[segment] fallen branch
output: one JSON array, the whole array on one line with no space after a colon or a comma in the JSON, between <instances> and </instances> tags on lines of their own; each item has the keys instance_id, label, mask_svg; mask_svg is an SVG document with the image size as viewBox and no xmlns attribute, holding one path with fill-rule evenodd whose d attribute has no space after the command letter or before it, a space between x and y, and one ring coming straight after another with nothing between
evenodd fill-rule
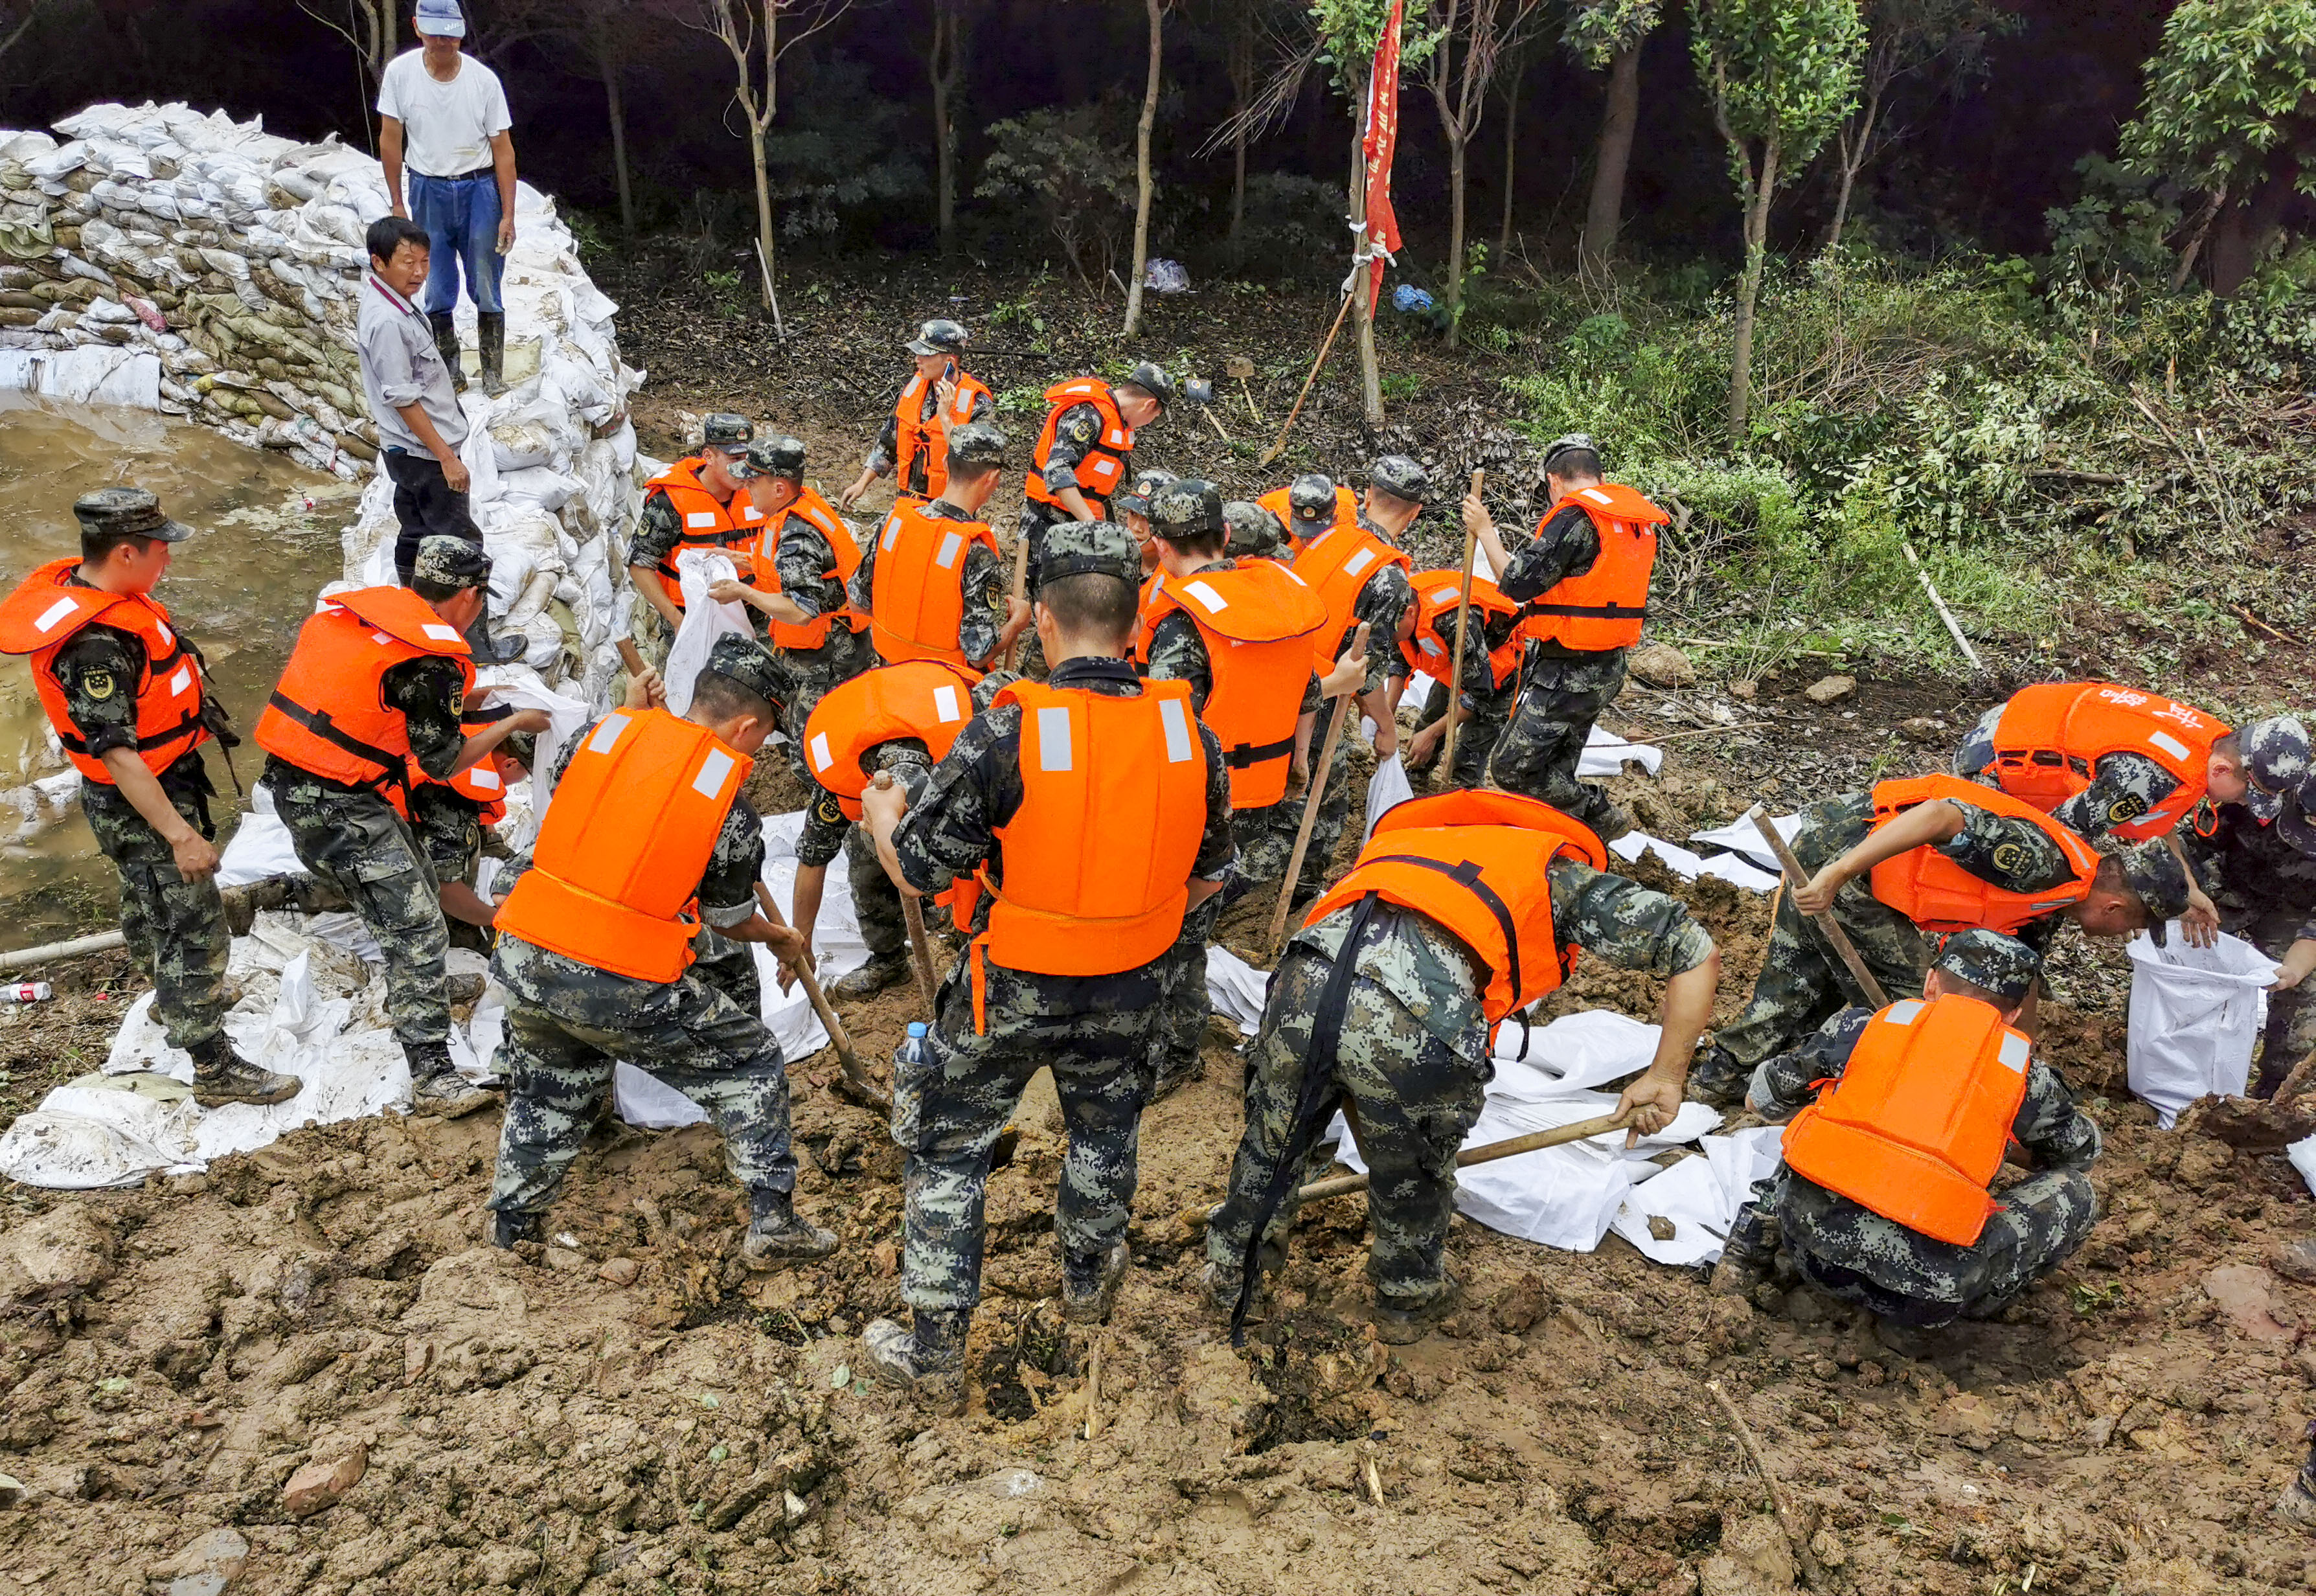
<instances>
[{"instance_id":1,"label":"fallen branch","mask_svg":"<svg viewBox=\"0 0 2316 1596\"><path fill-rule=\"evenodd\" d=\"M1737 1433L1741 1447L1760 1476L1770 1499L1773 1511L1801 1569L1804 1584L1815 1590L1828 1589L1825 1574L1810 1546L1807 1531L1789 1505L1750 1429L1718 1380L1709 1380L1705 1385Z\"/></svg>"},{"instance_id":2,"label":"fallen branch","mask_svg":"<svg viewBox=\"0 0 2316 1596\"><path fill-rule=\"evenodd\" d=\"M1901 547L1905 557L1955 644L1974 671L1983 671L1984 667L1955 617L1934 585L1926 569L1919 560L1909 539L1901 534Z\"/></svg>"}]
</instances>

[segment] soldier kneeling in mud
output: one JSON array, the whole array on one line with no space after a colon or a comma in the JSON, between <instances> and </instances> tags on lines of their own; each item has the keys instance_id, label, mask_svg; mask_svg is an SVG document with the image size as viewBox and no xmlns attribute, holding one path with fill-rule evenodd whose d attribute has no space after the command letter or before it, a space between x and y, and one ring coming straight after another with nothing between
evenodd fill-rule
<instances>
[{"instance_id":1,"label":"soldier kneeling in mud","mask_svg":"<svg viewBox=\"0 0 2316 1596\"><path fill-rule=\"evenodd\" d=\"M2039 958L2020 941L1976 929L1950 937L1925 978L1921 994L1875 1012L1862 1006L1842 1010L1801 1047L1768 1058L1753 1074L1749 1103L1770 1122L1789 1120L1783 1164L1741 1215L1713 1280L1716 1290L1759 1298L1780 1293L1768 1277L1783 1258L1810 1288L1873 1313L1884 1343L1911 1355L1921 1332L1999 1314L2082 1244L2097 1216L2089 1168L2102 1146L2098 1125L2079 1110L2056 1071L2029 1056L2029 1039L2013 1027L2041 969ZM1989 1190L2013 1137L2044 1167L1995 1197Z\"/></svg>"}]
</instances>

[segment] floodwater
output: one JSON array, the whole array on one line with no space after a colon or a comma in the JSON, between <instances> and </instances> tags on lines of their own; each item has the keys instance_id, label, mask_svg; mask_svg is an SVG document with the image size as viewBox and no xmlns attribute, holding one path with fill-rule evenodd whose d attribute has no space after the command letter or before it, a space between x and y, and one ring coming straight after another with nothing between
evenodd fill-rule
<instances>
[{"instance_id":1,"label":"floodwater","mask_svg":"<svg viewBox=\"0 0 2316 1596\"><path fill-rule=\"evenodd\" d=\"M78 549L71 502L93 488L126 482L156 491L168 514L196 528L196 536L177 546L171 571L157 593L175 621L203 650L220 694L245 740L318 589L342 573L338 529L352 519L358 489L299 467L278 452L241 447L199 425L127 407L64 405L0 390L0 581L11 587L34 566ZM0 947L21 947L108 925L117 909L117 877L96 850L76 801L43 807L23 784L66 768L51 751L24 658L0 655ZM239 806L215 745L204 753L219 795L213 807L223 842ZM248 740L234 755L245 783L254 780L263 757Z\"/></svg>"}]
</instances>

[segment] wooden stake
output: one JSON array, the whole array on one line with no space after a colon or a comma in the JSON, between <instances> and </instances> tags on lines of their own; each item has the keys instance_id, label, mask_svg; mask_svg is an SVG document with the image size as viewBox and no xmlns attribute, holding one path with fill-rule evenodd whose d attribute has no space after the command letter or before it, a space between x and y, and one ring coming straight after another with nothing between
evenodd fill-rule
<instances>
[{"instance_id":1,"label":"wooden stake","mask_svg":"<svg viewBox=\"0 0 2316 1596\"><path fill-rule=\"evenodd\" d=\"M1807 915L1842 959L1862 994L1876 1011L1888 1006L1890 1000L1831 911ZM1806 886L1811 877L1757 802L1740 820L1750 820L1778 861L1791 888Z\"/></svg>"},{"instance_id":2,"label":"wooden stake","mask_svg":"<svg viewBox=\"0 0 2316 1596\"><path fill-rule=\"evenodd\" d=\"M1026 584L1030 541L1026 530L1017 531L1011 593L1013 600L1027 601ZM1007 644L1002 655L1001 668L1009 671L1014 668L1019 633Z\"/></svg>"},{"instance_id":3,"label":"wooden stake","mask_svg":"<svg viewBox=\"0 0 2316 1596\"><path fill-rule=\"evenodd\" d=\"M799 964L798 972L812 1007L827 1031L838 1054L843 1093L862 1106L890 1115L892 1105L891 1095L877 1086L854 1049L843 1024L824 994L808 958ZM755 888L762 912L772 924L785 927L787 923L768 887L759 880Z\"/></svg>"},{"instance_id":4,"label":"wooden stake","mask_svg":"<svg viewBox=\"0 0 2316 1596\"><path fill-rule=\"evenodd\" d=\"M936 1016L936 996L937 987L921 903L915 896L897 888L909 939L913 967L929 1021ZM894 784L890 771L878 771L872 783L878 789L890 789Z\"/></svg>"},{"instance_id":5,"label":"wooden stake","mask_svg":"<svg viewBox=\"0 0 2316 1596\"><path fill-rule=\"evenodd\" d=\"M1276 964L1282 945L1295 891L1314 826L1317 813L1332 767L1332 757L1357 694L1345 693L1337 700L1311 780L1303 815L1265 944L1269 955L1266 962Z\"/></svg>"},{"instance_id":6,"label":"wooden stake","mask_svg":"<svg viewBox=\"0 0 2316 1596\"><path fill-rule=\"evenodd\" d=\"M1449 684L1450 693L1447 709L1447 729L1440 769L1452 786L1459 720L1456 711L1460 697L1460 682L1466 637L1473 578L1472 567L1477 547L1476 528L1466 528ZM1483 492L1485 470L1477 468L1470 473L1469 492L1476 499Z\"/></svg>"},{"instance_id":7,"label":"wooden stake","mask_svg":"<svg viewBox=\"0 0 2316 1596\"><path fill-rule=\"evenodd\" d=\"M1937 592L1927 572L1919 560L1909 539L1902 535L1902 548L1909 564L1957 646L1974 671L1982 671L1984 666L1951 611Z\"/></svg>"},{"instance_id":8,"label":"wooden stake","mask_svg":"<svg viewBox=\"0 0 2316 1596\"><path fill-rule=\"evenodd\" d=\"M1737 1433L1741 1445L1763 1481L1776 1518L1801 1568L1804 1584L1821 1591L1828 1588L1824 1572L1812 1550L1806 1529L1787 1502L1777 1479L1768 1467L1752 1431L1718 1380L1706 1381L1706 1387Z\"/></svg>"},{"instance_id":9,"label":"wooden stake","mask_svg":"<svg viewBox=\"0 0 2316 1596\"><path fill-rule=\"evenodd\" d=\"M1330 353L1333 343L1352 305L1355 294L1346 294L1337 317L1320 349L1301 391L1274 442L1258 459L1258 466L1268 467L1283 452L1286 440Z\"/></svg>"},{"instance_id":10,"label":"wooden stake","mask_svg":"<svg viewBox=\"0 0 2316 1596\"><path fill-rule=\"evenodd\" d=\"M1086 1418L1084 1438L1090 1441L1099 1439L1102 1427L1100 1399L1102 1338L1098 1332L1091 1345L1086 1389Z\"/></svg>"}]
</instances>

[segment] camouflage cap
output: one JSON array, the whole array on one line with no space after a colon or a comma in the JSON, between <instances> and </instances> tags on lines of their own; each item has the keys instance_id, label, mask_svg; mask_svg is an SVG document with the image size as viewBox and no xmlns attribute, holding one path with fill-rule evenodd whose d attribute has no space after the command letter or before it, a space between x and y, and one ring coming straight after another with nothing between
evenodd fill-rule
<instances>
[{"instance_id":1,"label":"camouflage cap","mask_svg":"<svg viewBox=\"0 0 2316 1596\"><path fill-rule=\"evenodd\" d=\"M744 458L734 462L731 474L741 479L766 477L801 480L806 465L806 446L799 438L776 434L754 440Z\"/></svg>"},{"instance_id":2,"label":"camouflage cap","mask_svg":"<svg viewBox=\"0 0 2316 1596\"><path fill-rule=\"evenodd\" d=\"M437 534L426 537L421 540L413 566L413 583L423 581L438 587L458 590L487 586L491 572L491 562L481 543L456 536Z\"/></svg>"},{"instance_id":3,"label":"camouflage cap","mask_svg":"<svg viewBox=\"0 0 2316 1596\"><path fill-rule=\"evenodd\" d=\"M1332 522L1336 501L1336 488L1332 479L1321 473L1306 473L1296 477L1288 487L1287 500L1292 519L1298 524L1317 524Z\"/></svg>"},{"instance_id":4,"label":"camouflage cap","mask_svg":"<svg viewBox=\"0 0 2316 1596\"><path fill-rule=\"evenodd\" d=\"M1141 388L1157 400L1162 409L1171 404L1176 397L1175 384L1161 366L1154 362L1146 361L1136 364L1124 380L1125 384Z\"/></svg>"},{"instance_id":5,"label":"camouflage cap","mask_svg":"<svg viewBox=\"0 0 2316 1596\"><path fill-rule=\"evenodd\" d=\"M702 447L717 449L731 454L738 453L753 441L754 435L753 424L738 414L719 412L708 415L702 421Z\"/></svg>"},{"instance_id":6,"label":"camouflage cap","mask_svg":"<svg viewBox=\"0 0 2316 1596\"><path fill-rule=\"evenodd\" d=\"M1252 501L1227 501L1222 507L1227 536L1225 552L1234 558L1275 556L1287 542L1286 531L1276 515L1267 507Z\"/></svg>"},{"instance_id":7,"label":"camouflage cap","mask_svg":"<svg viewBox=\"0 0 2316 1596\"><path fill-rule=\"evenodd\" d=\"M1991 930L1973 929L1948 937L1931 967L1984 989L2009 1003L2022 1001L2042 971L2040 956L2019 940Z\"/></svg>"},{"instance_id":8,"label":"camouflage cap","mask_svg":"<svg viewBox=\"0 0 2316 1596\"><path fill-rule=\"evenodd\" d=\"M728 678L767 701L777 700L783 696L782 673L771 654L752 638L735 634L726 634L714 643L706 669Z\"/></svg>"},{"instance_id":9,"label":"camouflage cap","mask_svg":"<svg viewBox=\"0 0 2316 1596\"><path fill-rule=\"evenodd\" d=\"M1598 457L1598 449L1590 435L1580 432L1561 436L1546 446L1543 456L1542 469L1547 475L1553 474L1563 455L1575 451L1589 451Z\"/></svg>"},{"instance_id":10,"label":"camouflage cap","mask_svg":"<svg viewBox=\"0 0 2316 1596\"><path fill-rule=\"evenodd\" d=\"M1404 455L1392 454L1381 457L1375 461L1369 471L1370 486L1401 499L1418 504L1429 503L1435 491L1427 471L1419 462Z\"/></svg>"},{"instance_id":11,"label":"camouflage cap","mask_svg":"<svg viewBox=\"0 0 2316 1596\"><path fill-rule=\"evenodd\" d=\"M937 317L922 324L917 336L907 343L908 352L916 356L958 355L964 352L968 338L966 329L957 321Z\"/></svg>"},{"instance_id":12,"label":"camouflage cap","mask_svg":"<svg viewBox=\"0 0 2316 1596\"><path fill-rule=\"evenodd\" d=\"M970 422L955 427L949 435L946 456L951 465L1003 466L1007 441L1004 431L991 423Z\"/></svg>"},{"instance_id":13,"label":"camouflage cap","mask_svg":"<svg viewBox=\"0 0 2316 1596\"><path fill-rule=\"evenodd\" d=\"M1119 513L1150 514L1152 498L1160 490L1173 484L1177 479L1174 473L1157 468L1146 468L1136 472L1126 491L1112 497L1111 509Z\"/></svg>"},{"instance_id":14,"label":"camouflage cap","mask_svg":"<svg viewBox=\"0 0 2316 1596\"><path fill-rule=\"evenodd\" d=\"M2297 717L2285 716L2265 718L2243 728L2237 734L2250 786L2243 801L2261 822L2274 822L2284 810L2285 796L2298 792L2311 776L2311 744L2303 724Z\"/></svg>"},{"instance_id":15,"label":"camouflage cap","mask_svg":"<svg viewBox=\"0 0 2316 1596\"><path fill-rule=\"evenodd\" d=\"M2179 917L2188 908L2190 886L2185 869L2165 842L2160 839L2121 848L2115 854L2127 887L2139 897L2146 911L2149 934L2159 946L2167 942L2167 923Z\"/></svg>"},{"instance_id":16,"label":"camouflage cap","mask_svg":"<svg viewBox=\"0 0 2316 1596\"><path fill-rule=\"evenodd\" d=\"M85 534L103 536L132 535L173 543L189 539L194 529L165 516L156 495L143 488L124 486L99 489L82 495L74 502L73 511Z\"/></svg>"},{"instance_id":17,"label":"camouflage cap","mask_svg":"<svg viewBox=\"0 0 2316 1596\"><path fill-rule=\"evenodd\" d=\"M1137 588L1142 579L1141 559L1133 538L1124 528L1111 522L1064 521L1050 525L1045 532L1038 568L1040 583L1049 584L1071 575L1092 573L1108 575Z\"/></svg>"},{"instance_id":18,"label":"camouflage cap","mask_svg":"<svg viewBox=\"0 0 2316 1596\"><path fill-rule=\"evenodd\" d=\"M1225 531L1221 491L1212 483L1194 477L1178 479L1154 496L1149 514L1154 531L1162 538L1177 539Z\"/></svg>"}]
</instances>

